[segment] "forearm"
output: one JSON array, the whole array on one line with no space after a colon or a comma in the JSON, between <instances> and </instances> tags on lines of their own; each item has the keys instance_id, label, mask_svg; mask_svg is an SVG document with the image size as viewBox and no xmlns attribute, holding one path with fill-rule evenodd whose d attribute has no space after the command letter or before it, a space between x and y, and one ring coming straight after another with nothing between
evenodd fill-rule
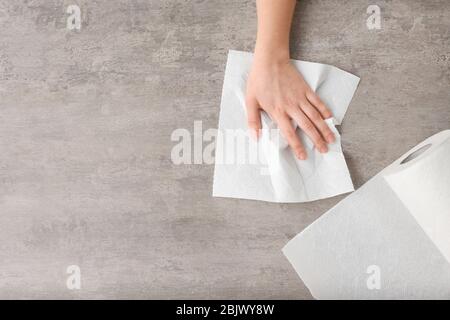
<instances>
[{"instance_id":1,"label":"forearm","mask_svg":"<svg viewBox=\"0 0 450 320\"><path fill-rule=\"evenodd\" d=\"M274 61L285 61L289 59L289 36L294 9L296 4L296 0L257 0L257 6L258 26L257 39L255 49L255 56L258 61Z\"/></svg>"}]
</instances>

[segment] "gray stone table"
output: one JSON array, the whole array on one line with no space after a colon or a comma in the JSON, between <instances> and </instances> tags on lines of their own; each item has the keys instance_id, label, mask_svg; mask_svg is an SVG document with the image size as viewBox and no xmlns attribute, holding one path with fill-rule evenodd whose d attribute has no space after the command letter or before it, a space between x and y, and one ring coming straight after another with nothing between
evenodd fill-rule
<instances>
[{"instance_id":1,"label":"gray stone table","mask_svg":"<svg viewBox=\"0 0 450 320\"><path fill-rule=\"evenodd\" d=\"M174 165L171 160L171 133L178 128L193 130L194 121L203 120L203 130L217 126L224 69L228 49L252 50L256 31L254 0L153 0L0 0L0 298L312 298L282 254L281 250L285 243L339 201L343 196L306 204L273 204L244 200L211 198L213 165ZM298 3L292 37L292 54L294 58L331 64L360 76L361 82L341 128L343 147L355 185L360 186L379 171L423 139L450 126L450 4L449 0L331 1L302 1ZM381 7L381 29L368 30L366 9L371 3ZM77 3L81 10L81 29L67 30L67 6ZM66 284L69 265L78 265L81 272L81 289L69 290Z\"/></svg>"}]
</instances>

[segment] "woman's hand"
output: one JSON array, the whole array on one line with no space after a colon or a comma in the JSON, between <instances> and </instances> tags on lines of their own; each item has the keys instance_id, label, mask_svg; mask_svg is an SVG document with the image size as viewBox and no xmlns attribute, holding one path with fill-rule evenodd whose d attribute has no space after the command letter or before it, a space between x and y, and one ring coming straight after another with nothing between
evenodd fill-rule
<instances>
[{"instance_id":1,"label":"woman's hand","mask_svg":"<svg viewBox=\"0 0 450 320\"><path fill-rule=\"evenodd\" d=\"M292 118L297 124L310 138L320 153L328 152L327 143L332 143L335 139L334 135L324 120L332 116L330 112L314 91L310 88L301 75L288 59L260 59L256 56L247 83L246 102L249 128L257 138L261 128L260 111L264 110L279 127L283 136L287 141L297 157L302 160L306 159L306 152L290 121Z\"/></svg>"},{"instance_id":2,"label":"woman's hand","mask_svg":"<svg viewBox=\"0 0 450 320\"><path fill-rule=\"evenodd\" d=\"M275 121L294 152L299 159L306 159L306 152L291 123L292 118L298 125L311 139L320 152L327 152L327 143L332 143L335 138L324 119L331 117L331 113L311 89L300 74L290 62L289 55L289 33L296 0L257 0L258 31L253 64L247 84L246 102L249 128L254 131L254 135L258 137L261 126L260 113L262 109Z\"/></svg>"}]
</instances>

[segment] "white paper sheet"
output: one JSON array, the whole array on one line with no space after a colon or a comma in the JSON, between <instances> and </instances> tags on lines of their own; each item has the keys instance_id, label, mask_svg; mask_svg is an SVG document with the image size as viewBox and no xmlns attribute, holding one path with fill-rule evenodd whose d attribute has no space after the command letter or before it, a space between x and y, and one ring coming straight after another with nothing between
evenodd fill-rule
<instances>
[{"instance_id":1,"label":"white paper sheet","mask_svg":"<svg viewBox=\"0 0 450 320\"><path fill-rule=\"evenodd\" d=\"M335 118L327 120L327 124L336 136L336 142L329 146L329 152L323 155L317 151L310 140L297 128L297 133L303 142L308 154L308 159L303 161L297 159L280 134L268 130L277 127L264 112L262 118L263 130L261 139L257 142L247 139L245 148L241 149L229 142L236 138L233 134L238 131L247 132L245 105L245 96L246 80L251 66L253 55L247 52L229 51L223 88L219 124L219 133L221 137L216 144L216 158L213 189L213 196L260 200L272 202L305 202L333 196L355 190L341 149L340 136L335 126L341 123L359 82L359 78L349 73L328 65L293 60L294 64L302 74L305 80L331 110ZM250 161L246 149L257 149L257 161Z\"/></svg>"},{"instance_id":2,"label":"white paper sheet","mask_svg":"<svg viewBox=\"0 0 450 320\"><path fill-rule=\"evenodd\" d=\"M408 152L330 210L290 241L282 250L314 297L320 299L450 299L450 129L434 135ZM426 150L409 161L405 162L416 150Z\"/></svg>"}]
</instances>

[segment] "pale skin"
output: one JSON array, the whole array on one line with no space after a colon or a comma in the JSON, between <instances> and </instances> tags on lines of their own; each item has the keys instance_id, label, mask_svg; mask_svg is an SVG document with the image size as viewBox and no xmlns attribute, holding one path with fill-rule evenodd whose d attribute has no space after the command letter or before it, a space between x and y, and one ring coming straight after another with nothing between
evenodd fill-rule
<instances>
[{"instance_id":1,"label":"pale skin","mask_svg":"<svg viewBox=\"0 0 450 320\"><path fill-rule=\"evenodd\" d=\"M289 45L289 36L296 0L257 0L258 30L253 65L247 83L246 102L248 122L248 127L256 138L260 136L261 123L260 112L265 111L278 126L298 159L303 160L307 158L307 153L292 124L291 119L307 134L319 152L324 153L328 151L327 145L335 141L334 135L324 120L333 116L330 111L305 81L302 76L290 62Z\"/></svg>"}]
</instances>

